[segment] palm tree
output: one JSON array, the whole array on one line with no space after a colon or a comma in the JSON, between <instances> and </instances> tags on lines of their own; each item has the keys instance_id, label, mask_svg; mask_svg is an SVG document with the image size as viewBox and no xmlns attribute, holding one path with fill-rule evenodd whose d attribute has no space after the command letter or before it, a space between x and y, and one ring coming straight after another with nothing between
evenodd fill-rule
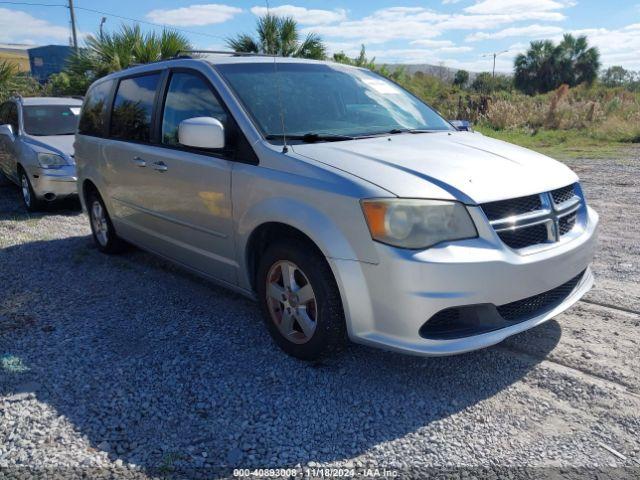
<instances>
[{"instance_id":1,"label":"palm tree","mask_svg":"<svg viewBox=\"0 0 640 480\"><path fill-rule=\"evenodd\" d=\"M132 27L123 25L119 31L98 36L89 35L86 39L86 48L82 48L70 58L66 70L67 75L86 79L86 83L90 84L94 80L110 73L124 69L136 64L142 64L174 57L181 51L191 50L191 44L184 35L170 30L164 30L159 34L153 32L144 34L138 24Z\"/></svg>"},{"instance_id":2,"label":"palm tree","mask_svg":"<svg viewBox=\"0 0 640 480\"><path fill-rule=\"evenodd\" d=\"M558 46L559 52L558 52L560 68L564 82L572 86L584 83L592 84L596 79L600 65L598 49L594 47L589 48L586 36L580 36L576 38L569 34L565 34L562 40Z\"/></svg>"},{"instance_id":3,"label":"palm tree","mask_svg":"<svg viewBox=\"0 0 640 480\"><path fill-rule=\"evenodd\" d=\"M561 83L559 78L557 65L558 61L557 56L558 52L552 41L548 40L544 41L535 41L531 42L530 47L526 54L519 54L515 60L515 69L514 82L516 87L528 94L532 94L540 92L546 92L555 89Z\"/></svg>"},{"instance_id":4,"label":"palm tree","mask_svg":"<svg viewBox=\"0 0 640 480\"><path fill-rule=\"evenodd\" d=\"M296 20L290 17L281 17L274 15L268 14L258 18L256 28L258 37L255 38L248 34L241 34L227 40L227 45L236 52L255 53L288 57L297 57L315 59L324 59L326 55L326 48L317 34L311 33L307 34L306 38L301 43Z\"/></svg>"},{"instance_id":5,"label":"palm tree","mask_svg":"<svg viewBox=\"0 0 640 480\"><path fill-rule=\"evenodd\" d=\"M515 69L514 81L517 88L529 94L544 93L555 89L564 84L574 86L583 83L591 84L596 78L600 65L598 49L593 47L589 48L587 39L584 35L576 38L569 34L565 34L563 39L557 46L551 40L531 42L530 47L526 54L521 54L516 57L514 65Z\"/></svg>"},{"instance_id":6,"label":"palm tree","mask_svg":"<svg viewBox=\"0 0 640 480\"><path fill-rule=\"evenodd\" d=\"M8 60L0 61L0 86L4 86L6 84L15 77L18 72L18 67L15 63L7 61Z\"/></svg>"}]
</instances>

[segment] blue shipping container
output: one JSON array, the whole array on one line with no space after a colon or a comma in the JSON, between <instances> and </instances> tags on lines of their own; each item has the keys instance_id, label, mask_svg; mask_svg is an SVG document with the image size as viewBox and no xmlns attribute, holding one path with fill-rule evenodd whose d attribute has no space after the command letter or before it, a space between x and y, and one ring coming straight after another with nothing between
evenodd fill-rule
<instances>
[{"instance_id":1,"label":"blue shipping container","mask_svg":"<svg viewBox=\"0 0 640 480\"><path fill-rule=\"evenodd\" d=\"M72 47L61 45L49 45L45 46L37 47L28 50L31 73L40 83L45 83L52 74L61 72L65 67L67 59L73 51Z\"/></svg>"}]
</instances>

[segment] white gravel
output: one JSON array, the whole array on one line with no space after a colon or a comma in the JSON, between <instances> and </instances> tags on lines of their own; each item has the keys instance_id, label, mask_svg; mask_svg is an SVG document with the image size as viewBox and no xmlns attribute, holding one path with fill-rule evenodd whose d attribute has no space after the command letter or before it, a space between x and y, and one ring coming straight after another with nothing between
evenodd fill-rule
<instances>
[{"instance_id":1,"label":"white gravel","mask_svg":"<svg viewBox=\"0 0 640 480\"><path fill-rule=\"evenodd\" d=\"M640 363L638 359L640 314L583 302L555 320L484 351L454 357L422 359L354 346L336 358L317 364L302 363L284 355L271 343L253 302L196 278L144 252L134 250L116 258L101 255L92 247L86 217L76 210L57 209L42 215L27 215L19 204L17 189L0 184L0 477L52 476L98 478L211 478L231 475L231 468L345 467L389 469L412 477L442 473L454 466L469 467L471 476L541 476L546 470L512 470L516 467L553 467L564 475L568 467L601 469L601 478L640 474ZM639 310L640 231L619 213L626 202L639 212L640 160L634 150L622 159L600 163L573 161L580 169L588 197L603 216L602 246L595 267L601 286L589 295L589 301ZM608 198L622 187L636 193ZM607 188L623 180L631 185Z\"/></svg>"}]
</instances>

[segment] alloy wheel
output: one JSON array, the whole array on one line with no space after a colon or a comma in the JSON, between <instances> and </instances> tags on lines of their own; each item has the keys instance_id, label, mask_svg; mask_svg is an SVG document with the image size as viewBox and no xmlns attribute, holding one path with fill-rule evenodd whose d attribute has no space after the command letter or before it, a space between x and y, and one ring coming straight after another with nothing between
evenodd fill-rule
<instances>
[{"instance_id":1,"label":"alloy wheel","mask_svg":"<svg viewBox=\"0 0 640 480\"><path fill-rule=\"evenodd\" d=\"M21 176L21 187L23 199L28 208L29 207L31 206L31 192L29 182L27 177L25 173L24 172Z\"/></svg>"},{"instance_id":2,"label":"alloy wheel","mask_svg":"<svg viewBox=\"0 0 640 480\"><path fill-rule=\"evenodd\" d=\"M108 241L108 224L105 211L102 205L98 200L94 200L91 209L91 220L95 236L98 241L103 247L107 245Z\"/></svg>"},{"instance_id":3,"label":"alloy wheel","mask_svg":"<svg viewBox=\"0 0 640 480\"><path fill-rule=\"evenodd\" d=\"M282 335L288 340L297 344L304 344L311 339L317 327L318 311L316 296L310 282L302 270L292 262L286 260L282 260L275 263L270 269L267 275L266 295L269 312L272 320Z\"/></svg>"}]
</instances>

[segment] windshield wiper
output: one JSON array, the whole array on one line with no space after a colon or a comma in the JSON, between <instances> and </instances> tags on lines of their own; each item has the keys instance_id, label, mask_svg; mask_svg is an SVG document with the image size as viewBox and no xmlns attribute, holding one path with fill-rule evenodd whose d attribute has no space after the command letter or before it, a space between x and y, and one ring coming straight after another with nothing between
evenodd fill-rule
<instances>
[{"instance_id":1,"label":"windshield wiper","mask_svg":"<svg viewBox=\"0 0 640 480\"><path fill-rule=\"evenodd\" d=\"M360 135L356 136L355 139L365 139L372 138L405 133L410 133L414 134L423 133L432 133L440 130L418 129L401 129L395 128L390 130L378 132L374 132Z\"/></svg>"},{"instance_id":2,"label":"windshield wiper","mask_svg":"<svg viewBox=\"0 0 640 480\"><path fill-rule=\"evenodd\" d=\"M421 133L432 133L437 131L439 130L421 129L393 129L385 133L391 134L410 133L416 134Z\"/></svg>"},{"instance_id":3,"label":"windshield wiper","mask_svg":"<svg viewBox=\"0 0 640 480\"><path fill-rule=\"evenodd\" d=\"M352 136L332 134L307 133L303 135L293 135L271 134L265 136L266 140L284 140L285 138L288 140L297 140L301 141L305 143L313 143L323 141L341 141L352 140L356 138Z\"/></svg>"}]
</instances>

